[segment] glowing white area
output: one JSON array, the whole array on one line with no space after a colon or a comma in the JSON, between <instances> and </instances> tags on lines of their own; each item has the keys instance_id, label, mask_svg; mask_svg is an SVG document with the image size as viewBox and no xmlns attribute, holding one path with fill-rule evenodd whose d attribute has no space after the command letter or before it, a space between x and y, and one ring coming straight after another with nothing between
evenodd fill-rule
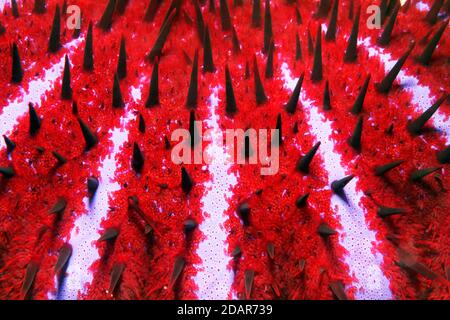
<instances>
[{"instance_id":1,"label":"glowing white area","mask_svg":"<svg viewBox=\"0 0 450 320\"><path fill-rule=\"evenodd\" d=\"M403 69L398 74L397 79L404 90L408 91L412 95L411 104L417 112L422 113L434 104L440 97L431 96L431 91L429 87L424 85L419 84L419 79L412 75L408 75ZM371 46L369 37L361 42L366 50L368 51L370 57L377 57L383 64L386 72L392 69L397 60L393 60L390 54L386 53L384 49L373 46ZM435 128L440 131L447 144L450 144L450 132L449 117L439 110L437 111L430 120Z\"/></svg>"},{"instance_id":2,"label":"glowing white area","mask_svg":"<svg viewBox=\"0 0 450 320\"><path fill-rule=\"evenodd\" d=\"M61 76L64 68L64 55L56 64L52 65L49 69L45 69L43 78L38 78L30 81L28 91L26 91L22 88L20 88L20 95L13 101L8 101L8 105L4 107L0 114L0 137L3 135L7 135L11 132L18 122L18 119L28 113L28 103L32 103L36 105L36 109L39 109L41 101L47 91L52 90L55 79ZM74 51L83 40L84 38L80 37L80 38L73 40L65 45L64 47L68 53L69 60ZM6 146L2 138L1 140L0 149Z\"/></svg>"},{"instance_id":3,"label":"glowing white area","mask_svg":"<svg viewBox=\"0 0 450 320\"><path fill-rule=\"evenodd\" d=\"M98 250L96 246L96 241L100 236L99 230L102 220L107 217L109 209L109 197L116 191L120 190L120 186L114 179L115 173L118 166L116 158L121 151L122 146L128 139L128 135L127 124L134 116L130 110L126 110L120 121L120 126L110 130L113 147L110 154L103 160L100 166L99 186L94 198L90 201L87 197L84 200L87 212L79 217L75 222L74 227L71 232L69 242L72 246L73 251L68 265L67 272L64 283L57 298L65 300L72 300L77 299L79 293L85 293L86 287L93 279L93 274L89 270L92 264L100 258ZM141 99L141 91L142 87L133 87L130 89L134 100L137 104Z\"/></svg>"},{"instance_id":4,"label":"glowing white area","mask_svg":"<svg viewBox=\"0 0 450 320\"><path fill-rule=\"evenodd\" d=\"M429 11L430 9L429 5L421 1L418 1L416 4L416 8L420 11Z\"/></svg>"},{"instance_id":5,"label":"glowing white area","mask_svg":"<svg viewBox=\"0 0 450 320\"><path fill-rule=\"evenodd\" d=\"M212 129L212 141L209 145L206 151L211 160L208 168L211 175L212 179L204 184L206 191L201 200L204 220L199 227L205 237L204 241L200 243L196 253L202 259L202 263L196 266L198 271L194 279L198 287L196 294L199 299L227 299L230 292L233 279L233 272L227 267L230 261L230 257L227 253L228 246L226 242L228 234L223 225L227 219L225 213L229 207L227 200L232 196L231 188L237 184L237 178L234 174L227 172L232 168L229 159L229 155L220 142L223 137L223 132L219 129L218 116L216 111L218 104L218 93L219 87L215 87L209 99L209 109L211 113L211 117L206 121L207 126Z\"/></svg>"},{"instance_id":6,"label":"glowing white area","mask_svg":"<svg viewBox=\"0 0 450 320\"><path fill-rule=\"evenodd\" d=\"M356 176L345 188L348 202L335 195L331 196L331 207L335 210L337 218L342 227L339 237L339 242L347 251L345 261L349 267L351 273L356 279L355 285L357 299L392 299L392 294L389 287L389 282L381 270L382 255L378 252L374 253L373 243L377 243L374 231L370 230L366 224L364 208L359 207L363 193L355 188L358 180ZM311 132L321 143L319 152L323 160L324 168L327 171L329 182L339 179L351 174L342 162L341 156L334 149L334 143L332 139L332 123L321 114L318 107L308 98L303 90L300 98L302 105L302 109L306 115ZM283 63L281 67L283 75L284 87L293 92L298 79L292 78L291 72L287 64Z\"/></svg>"}]
</instances>

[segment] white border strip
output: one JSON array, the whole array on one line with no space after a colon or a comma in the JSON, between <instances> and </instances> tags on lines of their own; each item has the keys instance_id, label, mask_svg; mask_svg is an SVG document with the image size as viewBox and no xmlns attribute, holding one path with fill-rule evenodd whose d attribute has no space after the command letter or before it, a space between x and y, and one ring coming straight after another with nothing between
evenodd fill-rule
<instances>
[{"instance_id":1,"label":"white border strip","mask_svg":"<svg viewBox=\"0 0 450 320\"><path fill-rule=\"evenodd\" d=\"M198 287L196 294L199 299L216 300L223 300L227 299L230 292L234 277L233 273L228 267L231 258L227 253L228 246L226 241L228 236L224 224L227 220L227 216L225 214L229 207L227 200L233 195L231 190L237 183L237 176L229 172L231 166L228 153L224 150L223 143L218 142L224 138L218 122L219 117L216 111L219 103L218 94L220 86L212 88L212 93L209 98L209 109L212 116L206 121L208 128L212 129L211 143L208 147L206 151L208 155L212 160L208 168L213 180L204 183L206 191L201 200L204 220L199 227L206 239L200 243L196 253L202 260L202 264L196 266L198 271L195 276L194 280Z\"/></svg>"},{"instance_id":2,"label":"white border strip","mask_svg":"<svg viewBox=\"0 0 450 320\"><path fill-rule=\"evenodd\" d=\"M417 77L409 75L402 69L398 74L397 78L405 90L411 93L412 97L411 101L416 111L422 113L434 104L439 97L432 97L430 88L427 86L419 84L419 81ZM388 72L394 66L397 61L392 59L391 54L385 52L385 50L371 45L370 38L366 38L361 41L359 41L369 53L369 57L376 57L383 63L385 71ZM443 113L438 109L431 119L434 126L436 128L441 132L447 144L450 144L450 132L449 117Z\"/></svg>"},{"instance_id":3,"label":"white border strip","mask_svg":"<svg viewBox=\"0 0 450 320\"><path fill-rule=\"evenodd\" d=\"M331 198L331 207L335 209L337 216L343 229L339 237L340 244L348 251L345 261L349 267L351 273L358 281L353 284L356 289L356 298L368 300L375 299L393 299L388 280L383 273L380 266L383 259L381 254L373 252L373 244L377 243L374 231L370 230L366 224L364 208L360 207L360 202L363 195L361 191L356 190L357 176L345 188L348 199L348 204L334 194ZM312 100L308 99L303 91L301 95L301 101L312 133L321 143L319 151L324 161L324 168L328 173L329 182L342 178L348 174L348 169L342 165L341 156L335 151L332 136L333 131L331 121L326 120ZM293 78L287 63L283 63L281 67L283 75L284 87L292 92L298 80Z\"/></svg>"},{"instance_id":4,"label":"white border strip","mask_svg":"<svg viewBox=\"0 0 450 320\"><path fill-rule=\"evenodd\" d=\"M115 181L115 173L118 166L116 160L116 158L121 151L123 145L128 139L128 130L122 128L127 128L128 122L134 118L134 114L129 110L127 104L125 114L121 117L120 126L110 130L113 147L112 152L104 159L100 165L99 187L91 203L89 202L89 198L84 198L84 202L86 206L86 213L78 217L71 232L69 242L72 246L73 252L68 265L66 277L64 279L64 284L60 291L59 296L53 298L64 300L73 300L77 299L79 293L83 294L86 293L87 285L93 281L93 274L89 269L92 265L100 256L96 245L96 241L100 236L99 228L103 220L107 217L109 210L109 196L121 188L120 184ZM131 87L131 93L136 104L141 100L142 85L139 88Z\"/></svg>"}]
</instances>

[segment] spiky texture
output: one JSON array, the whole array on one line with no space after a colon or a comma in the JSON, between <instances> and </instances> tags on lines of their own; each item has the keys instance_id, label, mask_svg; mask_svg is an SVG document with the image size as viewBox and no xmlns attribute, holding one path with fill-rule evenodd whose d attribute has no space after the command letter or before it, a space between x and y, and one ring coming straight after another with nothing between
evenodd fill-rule
<instances>
[{"instance_id":1,"label":"spiky texture","mask_svg":"<svg viewBox=\"0 0 450 320\"><path fill-rule=\"evenodd\" d=\"M23 77L23 72L21 64L21 62L17 45L14 41L11 52L12 54L12 74L11 81L14 83L19 83L22 81Z\"/></svg>"},{"instance_id":2,"label":"spiky texture","mask_svg":"<svg viewBox=\"0 0 450 320\"><path fill-rule=\"evenodd\" d=\"M117 69L117 74L119 79L122 79L126 77L127 73L127 63L126 44L125 39L123 36L121 39L120 46L118 62Z\"/></svg>"},{"instance_id":3,"label":"spiky texture","mask_svg":"<svg viewBox=\"0 0 450 320\"><path fill-rule=\"evenodd\" d=\"M116 3L116 0L109 0L109 1L98 24L98 25L101 29L105 31L109 31L112 25L112 20Z\"/></svg>"},{"instance_id":4,"label":"spiky texture","mask_svg":"<svg viewBox=\"0 0 450 320\"><path fill-rule=\"evenodd\" d=\"M344 60L346 62L352 62L356 61L357 57L357 41L359 29L359 23L360 19L361 7L358 7L358 9L356 15L354 19L352 28L345 53Z\"/></svg>"},{"instance_id":5,"label":"spiky texture","mask_svg":"<svg viewBox=\"0 0 450 320\"><path fill-rule=\"evenodd\" d=\"M67 54L65 57L65 63L63 73L62 83L61 94L61 99L66 100L70 100L72 97L71 79L70 70L70 64Z\"/></svg>"},{"instance_id":6,"label":"spiky texture","mask_svg":"<svg viewBox=\"0 0 450 320\"><path fill-rule=\"evenodd\" d=\"M368 74L363 85L361 88L357 98L351 110L351 113L355 115L359 114L362 110L364 102L368 87L371 76L372 75Z\"/></svg>"},{"instance_id":7,"label":"spiky texture","mask_svg":"<svg viewBox=\"0 0 450 320\"><path fill-rule=\"evenodd\" d=\"M189 86L186 104L187 107L194 108L197 106L198 86L198 51L196 51L194 57Z\"/></svg>"},{"instance_id":8,"label":"spiky texture","mask_svg":"<svg viewBox=\"0 0 450 320\"><path fill-rule=\"evenodd\" d=\"M93 26L91 21L89 25L86 37L85 48L84 52L83 65L84 70L88 71L92 71L94 67L93 52L93 36L92 32Z\"/></svg>"},{"instance_id":9,"label":"spiky texture","mask_svg":"<svg viewBox=\"0 0 450 320\"><path fill-rule=\"evenodd\" d=\"M152 74L151 77L149 93L145 106L148 108L159 104L159 79L158 81L159 75L158 66L158 62L156 61L153 66Z\"/></svg>"},{"instance_id":10,"label":"spiky texture","mask_svg":"<svg viewBox=\"0 0 450 320\"><path fill-rule=\"evenodd\" d=\"M314 62L312 71L311 75L311 79L313 82L317 82L321 80L322 80L323 75L322 66L322 46L321 41L322 31L320 23L318 26L316 37L316 42L314 50Z\"/></svg>"},{"instance_id":11,"label":"spiky texture","mask_svg":"<svg viewBox=\"0 0 450 320\"><path fill-rule=\"evenodd\" d=\"M225 69L225 79L226 99L226 112L231 115L237 112L236 100L235 97L230 72L228 66L226 66Z\"/></svg>"},{"instance_id":12,"label":"spiky texture","mask_svg":"<svg viewBox=\"0 0 450 320\"><path fill-rule=\"evenodd\" d=\"M291 114L294 114L296 110L299 98L302 85L304 77L304 73L302 73L302 74L299 78L288 102L285 106L286 111Z\"/></svg>"},{"instance_id":13,"label":"spiky texture","mask_svg":"<svg viewBox=\"0 0 450 320\"><path fill-rule=\"evenodd\" d=\"M61 45L60 40L60 10L59 5L56 5L50 36L48 46L48 51L52 53L56 52L60 49Z\"/></svg>"},{"instance_id":14,"label":"spiky texture","mask_svg":"<svg viewBox=\"0 0 450 320\"><path fill-rule=\"evenodd\" d=\"M309 170L310 163L311 163L317 151L320 146L321 142L317 142L298 162L296 166L297 170L303 172L307 173Z\"/></svg>"}]
</instances>

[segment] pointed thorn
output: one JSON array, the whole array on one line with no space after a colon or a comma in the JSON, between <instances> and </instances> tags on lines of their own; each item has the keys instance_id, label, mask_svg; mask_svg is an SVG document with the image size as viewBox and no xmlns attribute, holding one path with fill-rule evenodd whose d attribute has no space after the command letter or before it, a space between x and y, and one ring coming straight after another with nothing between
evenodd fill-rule
<instances>
[{"instance_id":1,"label":"pointed thorn","mask_svg":"<svg viewBox=\"0 0 450 320\"><path fill-rule=\"evenodd\" d=\"M273 243L271 242L270 241L267 245L267 251L269 258L273 260L275 256L275 247Z\"/></svg>"},{"instance_id":2,"label":"pointed thorn","mask_svg":"<svg viewBox=\"0 0 450 320\"><path fill-rule=\"evenodd\" d=\"M401 208L392 208L380 206L377 210L377 215L382 218L383 218L394 215L402 214L406 212L406 210Z\"/></svg>"},{"instance_id":3,"label":"pointed thorn","mask_svg":"<svg viewBox=\"0 0 450 320\"><path fill-rule=\"evenodd\" d=\"M59 198L55 204L53 206L48 212L50 214L54 214L61 215L64 211L66 209L67 203L65 199L63 198Z\"/></svg>"},{"instance_id":4,"label":"pointed thorn","mask_svg":"<svg viewBox=\"0 0 450 320\"><path fill-rule=\"evenodd\" d=\"M326 17L330 8L331 4L331 1L329 0L320 0L317 11L315 15L316 17L321 18Z\"/></svg>"},{"instance_id":5,"label":"pointed thorn","mask_svg":"<svg viewBox=\"0 0 450 320\"><path fill-rule=\"evenodd\" d=\"M246 270L245 273L244 277L245 279L245 293L247 301L249 298L250 300L252 290L255 272L252 270Z\"/></svg>"},{"instance_id":6,"label":"pointed thorn","mask_svg":"<svg viewBox=\"0 0 450 320\"><path fill-rule=\"evenodd\" d=\"M161 0L151 0L145 12L144 17L144 21L147 22L153 22L153 21L160 6L162 2Z\"/></svg>"},{"instance_id":7,"label":"pointed thorn","mask_svg":"<svg viewBox=\"0 0 450 320\"><path fill-rule=\"evenodd\" d=\"M119 230L115 228L109 228L105 230L105 231L100 237L97 241L101 242L104 241L109 241L113 240L117 238L119 234Z\"/></svg>"},{"instance_id":8,"label":"pointed thorn","mask_svg":"<svg viewBox=\"0 0 450 320\"><path fill-rule=\"evenodd\" d=\"M332 291L335 297L339 300L349 300L347 294L345 293L345 289L344 284L340 281L334 281L336 282L331 282L329 285L330 290Z\"/></svg>"},{"instance_id":9,"label":"pointed thorn","mask_svg":"<svg viewBox=\"0 0 450 320\"><path fill-rule=\"evenodd\" d=\"M46 5L45 0L35 0L34 3L33 11L31 12L38 14L42 14L46 12Z\"/></svg>"},{"instance_id":10,"label":"pointed thorn","mask_svg":"<svg viewBox=\"0 0 450 320\"><path fill-rule=\"evenodd\" d=\"M405 162L404 160L400 160L396 161L375 167L375 175L377 176L381 176L393 169L399 166Z\"/></svg>"},{"instance_id":11,"label":"pointed thorn","mask_svg":"<svg viewBox=\"0 0 450 320\"><path fill-rule=\"evenodd\" d=\"M428 168L416 170L412 172L410 176L410 180L413 182L417 182L421 180L428 175L437 171L441 170L441 167L431 167L433 168Z\"/></svg>"},{"instance_id":12,"label":"pointed thorn","mask_svg":"<svg viewBox=\"0 0 450 320\"><path fill-rule=\"evenodd\" d=\"M83 63L83 69L87 71L92 71L94 66L93 57L93 37L92 30L93 26L91 21L89 25L86 37L84 54Z\"/></svg>"},{"instance_id":13,"label":"pointed thorn","mask_svg":"<svg viewBox=\"0 0 450 320\"><path fill-rule=\"evenodd\" d=\"M321 237L325 238L326 239L330 236L335 235L337 232L333 229L327 224L325 223L321 223L317 231Z\"/></svg>"},{"instance_id":14,"label":"pointed thorn","mask_svg":"<svg viewBox=\"0 0 450 320\"><path fill-rule=\"evenodd\" d=\"M300 12L298 8L296 6L295 10L296 16L296 21L297 25L301 25L302 23L302 17Z\"/></svg>"},{"instance_id":15,"label":"pointed thorn","mask_svg":"<svg viewBox=\"0 0 450 320\"><path fill-rule=\"evenodd\" d=\"M410 123L409 123L408 127L408 131L412 134L415 135L419 135L422 131L422 130L426 123L433 115L447 98L448 94L445 94L439 99L429 108L421 115L416 119Z\"/></svg>"},{"instance_id":16,"label":"pointed thorn","mask_svg":"<svg viewBox=\"0 0 450 320\"><path fill-rule=\"evenodd\" d=\"M336 193L342 192L345 187L354 177L354 175L351 175L338 180L333 181L331 185L331 189Z\"/></svg>"},{"instance_id":17,"label":"pointed thorn","mask_svg":"<svg viewBox=\"0 0 450 320\"><path fill-rule=\"evenodd\" d=\"M66 269L67 264L72 254L72 247L70 244L66 243L60 248L59 253L57 261L55 265L54 272L58 276L62 271Z\"/></svg>"},{"instance_id":18,"label":"pointed thorn","mask_svg":"<svg viewBox=\"0 0 450 320\"><path fill-rule=\"evenodd\" d=\"M250 221L249 219L251 210L247 202L243 202L245 203L240 204L238 208L238 213L241 219L244 226L247 227L250 225Z\"/></svg>"},{"instance_id":19,"label":"pointed thorn","mask_svg":"<svg viewBox=\"0 0 450 320\"><path fill-rule=\"evenodd\" d=\"M67 163L67 159L62 155L58 152L56 151L52 151L52 154L56 159L58 163L57 164L58 166L65 165L63 164Z\"/></svg>"},{"instance_id":20,"label":"pointed thorn","mask_svg":"<svg viewBox=\"0 0 450 320\"><path fill-rule=\"evenodd\" d=\"M356 125L353 133L349 140L349 143L351 147L357 151L360 151L361 149L361 139L363 124L363 120L362 116L360 116Z\"/></svg>"},{"instance_id":21,"label":"pointed thorn","mask_svg":"<svg viewBox=\"0 0 450 320\"><path fill-rule=\"evenodd\" d=\"M11 81L14 83L19 83L22 81L23 77L23 69L22 69L20 57L17 45L14 41L12 49L12 74Z\"/></svg>"},{"instance_id":22,"label":"pointed thorn","mask_svg":"<svg viewBox=\"0 0 450 320\"><path fill-rule=\"evenodd\" d=\"M335 41L336 35L337 22L338 12L339 0L335 0L333 6L332 11L328 25L327 31L325 37L326 41Z\"/></svg>"},{"instance_id":23,"label":"pointed thorn","mask_svg":"<svg viewBox=\"0 0 450 320\"><path fill-rule=\"evenodd\" d=\"M273 136L273 144L278 147L282 145L283 143L282 124L282 118L280 113L278 113L276 123L276 130L278 130L278 134ZM279 139L276 139L277 138Z\"/></svg>"},{"instance_id":24,"label":"pointed thorn","mask_svg":"<svg viewBox=\"0 0 450 320\"><path fill-rule=\"evenodd\" d=\"M133 146L133 154L131 164L132 168L134 169L136 173L141 173L144 165L144 156L142 152L139 147L139 145L135 142Z\"/></svg>"},{"instance_id":25,"label":"pointed thorn","mask_svg":"<svg viewBox=\"0 0 450 320\"><path fill-rule=\"evenodd\" d=\"M18 6L16 0L11 0L11 4L12 14L14 18L18 18L19 16Z\"/></svg>"},{"instance_id":26,"label":"pointed thorn","mask_svg":"<svg viewBox=\"0 0 450 320\"><path fill-rule=\"evenodd\" d=\"M240 247L238 246L236 246L233 250L231 254L231 255L233 258L237 258L241 256L242 255L242 251Z\"/></svg>"},{"instance_id":27,"label":"pointed thorn","mask_svg":"<svg viewBox=\"0 0 450 320\"><path fill-rule=\"evenodd\" d=\"M267 99L262 82L259 73L256 56L254 56L254 62L253 66L254 74L254 78L255 94L257 106L258 105L265 103Z\"/></svg>"},{"instance_id":28,"label":"pointed thorn","mask_svg":"<svg viewBox=\"0 0 450 320\"><path fill-rule=\"evenodd\" d=\"M252 27L257 28L259 28L261 25L261 9L260 0L253 0L252 11Z\"/></svg>"},{"instance_id":29,"label":"pointed thorn","mask_svg":"<svg viewBox=\"0 0 450 320\"><path fill-rule=\"evenodd\" d=\"M60 49L61 45L60 40L60 10L59 5L56 5L53 22L49 40L48 47L48 51L52 53L56 52Z\"/></svg>"},{"instance_id":30,"label":"pointed thorn","mask_svg":"<svg viewBox=\"0 0 450 320\"><path fill-rule=\"evenodd\" d=\"M170 31L176 12L172 12L172 13L168 12L168 14L171 13L170 14L167 19L162 25L157 38L156 39L154 44L151 50L147 55L147 59L151 61L153 61L155 58L160 56Z\"/></svg>"},{"instance_id":31,"label":"pointed thorn","mask_svg":"<svg viewBox=\"0 0 450 320\"><path fill-rule=\"evenodd\" d=\"M158 68L159 64L158 61L155 61L152 72L150 84L149 94L145 104L146 108L149 108L156 105L159 105L159 86L158 82L159 74Z\"/></svg>"},{"instance_id":32,"label":"pointed thorn","mask_svg":"<svg viewBox=\"0 0 450 320\"><path fill-rule=\"evenodd\" d=\"M109 0L109 1L98 24L98 25L104 32L109 31L112 25L113 15L115 7L115 0Z\"/></svg>"},{"instance_id":33,"label":"pointed thorn","mask_svg":"<svg viewBox=\"0 0 450 320\"><path fill-rule=\"evenodd\" d=\"M232 27L231 23L231 19L228 6L227 0L220 0L220 8L221 26L223 31L230 31Z\"/></svg>"},{"instance_id":34,"label":"pointed thorn","mask_svg":"<svg viewBox=\"0 0 450 320\"><path fill-rule=\"evenodd\" d=\"M65 57L65 63L63 73L62 85L61 94L61 99L66 100L70 100L72 97L71 79L70 70L70 64L67 54Z\"/></svg>"},{"instance_id":35,"label":"pointed thorn","mask_svg":"<svg viewBox=\"0 0 450 320\"><path fill-rule=\"evenodd\" d=\"M307 173L309 170L309 166L315 155L321 143L322 142L317 142L298 162L296 166L297 170L302 172Z\"/></svg>"},{"instance_id":36,"label":"pointed thorn","mask_svg":"<svg viewBox=\"0 0 450 320\"><path fill-rule=\"evenodd\" d=\"M122 36L120 44L119 56L118 60L117 71L118 78L121 79L125 78L127 74L127 62L126 45L125 38Z\"/></svg>"},{"instance_id":37,"label":"pointed thorn","mask_svg":"<svg viewBox=\"0 0 450 320\"><path fill-rule=\"evenodd\" d=\"M172 289L177 281L183 270L186 262L185 261L183 257L180 256L175 259L175 260L173 269L169 284L169 289Z\"/></svg>"},{"instance_id":38,"label":"pointed thorn","mask_svg":"<svg viewBox=\"0 0 450 320\"><path fill-rule=\"evenodd\" d=\"M214 65L212 49L210 37L209 29L206 25L205 30L205 35L203 43L204 43L203 62L203 72L208 72L212 73L216 70Z\"/></svg>"},{"instance_id":39,"label":"pointed thorn","mask_svg":"<svg viewBox=\"0 0 450 320\"><path fill-rule=\"evenodd\" d=\"M194 184L193 180L192 179L187 171L183 166L181 169L182 178L181 176L181 183L182 189L184 193L189 194Z\"/></svg>"},{"instance_id":40,"label":"pointed thorn","mask_svg":"<svg viewBox=\"0 0 450 320\"><path fill-rule=\"evenodd\" d=\"M358 7L358 9L356 15L354 19L352 28L350 36L348 40L348 44L345 52L344 61L347 62L354 62L357 58L357 44L359 28L360 15L361 11L361 7Z\"/></svg>"},{"instance_id":41,"label":"pointed thorn","mask_svg":"<svg viewBox=\"0 0 450 320\"><path fill-rule=\"evenodd\" d=\"M0 173L4 178L9 179L15 176L15 172L12 167L0 167Z\"/></svg>"},{"instance_id":42,"label":"pointed thorn","mask_svg":"<svg viewBox=\"0 0 450 320\"><path fill-rule=\"evenodd\" d=\"M237 109L235 97L230 72L228 66L226 66L225 68L225 72L226 96L226 110L227 114L231 115L237 112Z\"/></svg>"},{"instance_id":43,"label":"pointed thorn","mask_svg":"<svg viewBox=\"0 0 450 320\"><path fill-rule=\"evenodd\" d=\"M273 36L272 23L270 7L270 0L265 0L265 8L264 29L264 41L263 52L266 53L269 51L271 45L271 41L273 41Z\"/></svg>"},{"instance_id":44,"label":"pointed thorn","mask_svg":"<svg viewBox=\"0 0 450 320\"><path fill-rule=\"evenodd\" d=\"M403 55L396 63L394 66L388 73L380 83L375 84L377 90L381 93L388 93L390 90L394 81L407 59L414 47L414 42Z\"/></svg>"},{"instance_id":45,"label":"pointed thorn","mask_svg":"<svg viewBox=\"0 0 450 320\"><path fill-rule=\"evenodd\" d=\"M348 19L351 20L353 19L354 11L354 0L350 0L350 2L348 14Z\"/></svg>"},{"instance_id":46,"label":"pointed thorn","mask_svg":"<svg viewBox=\"0 0 450 320\"><path fill-rule=\"evenodd\" d=\"M441 26L428 43L425 47L421 54L417 59L418 61L424 65L428 65L430 63L431 59L432 56L441 38L449 22L449 20L447 20L443 22Z\"/></svg>"},{"instance_id":47,"label":"pointed thorn","mask_svg":"<svg viewBox=\"0 0 450 320\"><path fill-rule=\"evenodd\" d=\"M266 62L265 77L265 78L269 79L273 77L273 61L274 47L275 47L273 42L271 42L270 48L268 54Z\"/></svg>"},{"instance_id":48,"label":"pointed thorn","mask_svg":"<svg viewBox=\"0 0 450 320\"><path fill-rule=\"evenodd\" d=\"M329 84L328 79L325 84L324 92L323 97L323 110L327 111L330 110L331 110L331 101L329 88Z\"/></svg>"},{"instance_id":49,"label":"pointed thorn","mask_svg":"<svg viewBox=\"0 0 450 320\"><path fill-rule=\"evenodd\" d=\"M4 140L7 147L7 152L8 154L12 152L15 149L16 145L16 144L5 135L3 135Z\"/></svg>"},{"instance_id":50,"label":"pointed thorn","mask_svg":"<svg viewBox=\"0 0 450 320\"><path fill-rule=\"evenodd\" d=\"M380 37L378 38L377 43L382 46L385 46L389 44L391 39L391 36L400 7L400 3L397 3L392 14L391 15Z\"/></svg>"},{"instance_id":51,"label":"pointed thorn","mask_svg":"<svg viewBox=\"0 0 450 320\"><path fill-rule=\"evenodd\" d=\"M302 73L298 80L290 98L288 102L285 106L286 111L291 114L294 114L296 110L301 90L304 77L304 73Z\"/></svg>"},{"instance_id":52,"label":"pointed thorn","mask_svg":"<svg viewBox=\"0 0 450 320\"><path fill-rule=\"evenodd\" d=\"M76 101L74 101L76 100L72 101L72 114L77 115L78 115L78 106Z\"/></svg>"},{"instance_id":53,"label":"pointed thorn","mask_svg":"<svg viewBox=\"0 0 450 320\"><path fill-rule=\"evenodd\" d=\"M215 14L215 0L209 0L209 2L208 11L213 14Z\"/></svg>"},{"instance_id":54,"label":"pointed thorn","mask_svg":"<svg viewBox=\"0 0 450 320\"><path fill-rule=\"evenodd\" d=\"M0 21L0 36L1 36L6 33L6 29L2 24Z\"/></svg>"},{"instance_id":55,"label":"pointed thorn","mask_svg":"<svg viewBox=\"0 0 450 320\"><path fill-rule=\"evenodd\" d=\"M122 15L124 14L129 1L130 0L117 0L116 7L115 9L118 14Z\"/></svg>"},{"instance_id":56,"label":"pointed thorn","mask_svg":"<svg viewBox=\"0 0 450 320\"><path fill-rule=\"evenodd\" d=\"M437 21L439 12L444 2L444 0L435 0L429 11L426 16L425 19L430 25L434 25Z\"/></svg>"},{"instance_id":57,"label":"pointed thorn","mask_svg":"<svg viewBox=\"0 0 450 320\"><path fill-rule=\"evenodd\" d=\"M113 90L112 107L115 108L120 108L124 107L124 102L122 96L119 80L117 73L115 73L113 86Z\"/></svg>"},{"instance_id":58,"label":"pointed thorn","mask_svg":"<svg viewBox=\"0 0 450 320\"><path fill-rule=\"evenodd\" d=\"M32 261L28 263L25 274L21 290L23 296L26 297L30 292L34 284L35 278L39 270L39 265L36 263Z\"/></svg>"},{"instance_id":59,"label":"pointed thorn","mask_svg":"<svg viewBox=\"0 0 450 320\"><path fill-rule=\"evenodd\" d=\"M125 268L125 264L123 263L115 263L113 267L112 268L109 287L108 293L113 294L120 280L122 275Z\"/></svg>"},{"instance_id":60,"label":"pointed thorn","mask_svg":"<svg viewBox=\"0 0 450 320\"><path fill-rule=\"evenodd\" d=\"M194 7L196 15L196 23L197 31L200 42L204 43L203 42L204 38L205 25L201 9L197 0L193 0L194 4Z\"/></svg>"},{"instance_id":61,"label":"pointed thorn","mask_svg":"<svg viewBox=\"0 0 450 320\"><path fill-rule=\"evenodd\" d=\"M195 113L194 110L191 110L190 112L189 127L190 141L191 147L193 150L195 146L201 139L200 135L199 137L198 129L196 125Z\"/></svg>"},{"instance_id":62,"label":"pointed thorn","mask_svg":"<svg viewBox=\"0 0 450 320\"><path fill-rule=\"evenodd\" d=\"M195 228L198 226L197 222L193 219L187 219L183 224L184 233L187 234L188 234L195 230Z\"/></svg>"},{"instance_id":63,"label":"pointed thorn","mask_svg":"<svg viewBox=\"0 0 450 320\"><path fill-rule=\"evenodd\" d=\"M322 80L323 75L322 66L322 46L321 42L322 32L321 26L319 23L316 38L316 44L314 50L314 62L312 71L311 75L311 79L313 82L317 82L321 80Z\"/></svg>"},{"instance_id":64,"label":"pointed thorn","mask_svg":"<svg viewBox=\"0 0 450 320\"><path fill-rule=\"evenodd\" d=\"M87 124L83 122L79 117L78 120L86 145L85 150L87 151L94 147L98 142L98 140L96 136L93 131L89 128Z\"/></svg>"},{"instance_id":65,"label":"pointed thorn","mask_svg":"<svg viewBox=\"0 0 450 320\"><path fill-rule=\"evenodd\" d=\"M232 38L233 50L235 54L238 54L241 50L241 48L237 33L234 26L233 25L232 32Z\"/></svg>"},{"instance_id":66,"label":"pointed thorn","mask_svg":"<svg viewBox=\"0 0 450 320\"><path fill-rule=\"evenodd\" d=\"M298 198L297 199L295 203L296 207L300 209L301 208L305 207L307 203L307 201L309 197L310 193L306 193L306 194L301 196Z\"/></svg>"},{"instance_id":67,"label":"pointed thorn","mask_svg":"<svg viewBox=\"0 0 450 320\"><path fill-rule=\"evenodd\" d=\"M194 108L197 106L198 86L198 50L196 50L194 57L189 86L187 98L186 106L190 108Z\"/></svg>"},{"instance_id":68,"label":"pointed thorn","mask_svg":"<svg viewBox=\"0 0 450 320\"><path fill-rule=\"evenodd\" d=\"M450 145L443 150L438 152L437 155L438 161L443 164L450 163Z\"/></svg>"},{"instance_id":69,"label":"pointed thorn","mask_svg":"<svg viewBox=\"0 0 450 320\"><path fill-rule=\"evenodd\" d=\"M295 57L296 61L298 61L302 60L302 53L301 44L298 33L296 33L296 53Z\"/></svg>"},{"instance_id":70,"label":"pointed thorn","mask_svg":"<svg viewBox=\"0 0 450 320\"><path fill-rule=\"evenodd\" d=\"M87 181L87 187L88 193L91 199L94 196L99 186L99 179L93 176L91 177L89 177Z\"/></svg>"},{"instance_id":71,"label":"pointed thorn","mask_svg":"<svg viewBox=\"0 0 450 320\"><path fill-rule=\"evenodd\" d=\"M41 126L41 121L35 109L31 103L29 103L29 113L30 121L29 132L31 136L35 135L39 130Z\"/></svg>"},{"instance_id":72,"label":"pointed thorn","mask_svg":"<svg viewBox=\"0 0 450 320\"><path fill-rule=\"evenodd\" d=\"M357 98L352 108L351 113L355 115L358 115L362 110L365 98L370 80L371 76L372 75L368 74L362 87L361 88Z\"/></svg>"},{"instance_id":73,"label":"pointed thorn","mask_svg":"<svg viewBox=\"0 0 450 320\"><path fill-rule=\"evenodd\" d=\"M139 112L138 121L138 129L140 133L145 133L146 129L146 126L144 118L142 114L140 113Z\"/></svg>"}]
</instances>

